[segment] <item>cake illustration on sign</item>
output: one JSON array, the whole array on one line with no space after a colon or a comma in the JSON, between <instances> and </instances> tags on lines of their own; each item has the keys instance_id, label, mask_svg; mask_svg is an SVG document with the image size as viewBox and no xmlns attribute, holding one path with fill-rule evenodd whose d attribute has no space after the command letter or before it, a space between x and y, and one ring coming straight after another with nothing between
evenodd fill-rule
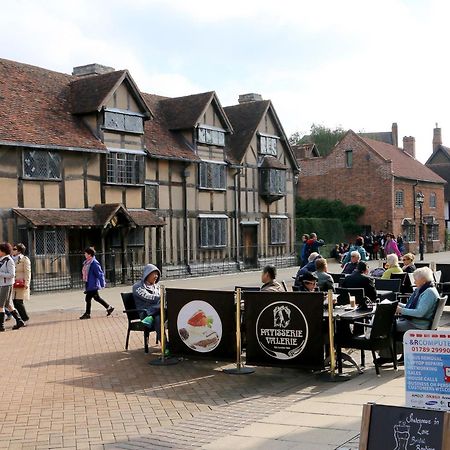
<instances>
[{"instance_id":1,"label":"cake illustration on sign","mask_svg":"<svg viewBox=\"0 0 450 450\"><path fill-rule=\"evenodd\" d=\"M219 343L221 338L222 328L220 319L214 308L205 302L199 301L195 301L189 303L182 308L178 316L178 329L180 337L187 346L194 350L201 352L207 352L213 350ZM201 303L207 307L199 308L193 313L191 307Z\"/></svg>"}]
</instances>

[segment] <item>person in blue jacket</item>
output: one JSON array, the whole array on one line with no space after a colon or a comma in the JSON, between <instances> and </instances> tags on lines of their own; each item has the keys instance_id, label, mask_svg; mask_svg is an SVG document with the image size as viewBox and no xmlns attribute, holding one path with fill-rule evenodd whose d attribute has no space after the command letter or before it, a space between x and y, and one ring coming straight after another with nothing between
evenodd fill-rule
<instances>
[{"instance_id":1,"label":"person in blue jacket","mask_svg":"<svg viewBox=\"0 0 450 450\"><path fill-rule=\"evenodd\" d=\"M83 320L91 318L91 304L93 299L105 307L107 315L109 317L114 310L115 309L100 297L98 291L106 286L104 274L100 264L95 257L95 250L90 247L85 249L85 261L83 262L82 273L82 278L85 283L85 298L86 306L85 313L79 318Z\"/></svg>"}]
</instances>

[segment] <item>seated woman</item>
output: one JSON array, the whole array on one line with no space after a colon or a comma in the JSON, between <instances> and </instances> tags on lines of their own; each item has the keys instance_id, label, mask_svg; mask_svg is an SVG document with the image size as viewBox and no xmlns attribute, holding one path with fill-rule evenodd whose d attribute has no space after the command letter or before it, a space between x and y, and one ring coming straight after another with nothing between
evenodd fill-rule
<instances>
[{"instance_id":1,"label":"seated woman","mask_svg":"<svg viewBox=\"0 0 450 450\"><path fill-rule=\"evenodd\" d=\"M397 340L408 330L415 329L429 329L434 317L435 312L439 301L439 294L433 283L433 272L428 266L414 270L413 275L417 288L409 298L406 304L399 304L397 308L397 313L399 316L396 321L396 330L398 334ZM380 352L379 364L384 364L392 361L387 355L385 352ZM397 341L397 353L402 353L401 342Z\"/></svg>"},{"instance_id":2,"label":"seated woman","mask_svg":"<svg viewBox=\"0 0 450 450\"><path fill-rule=\"evenodd\" d=\"M402 257L403 262L403 266L402 268L403 272L409 273L413 273L416 269L415 265L414 264L415 257L416 256L411 253L407 253Z\"/></svg>"},{"instance_id":3,"label":"seated woman","mask_svg":"<svg viewBox=\"0 0 450 450\"><path fill-rule=\"evenodd\" d=\"M334 290L334 282L332 276L328 273L327 260L323 258L320 258L315 261L316 270L314 273L318 279L318 290L323 291Z\"/></svg>"},{"instance_id":4,"label":"seated woman","mask_svg":"<svg viewBox=\"0 0 450 450\"><path fill-rule=\"evenodd\" d=\"M380 277L383 279L390 279L392 273L403 273L403 271L399 266L398 256L397 255L393 253L394 254L388 254L386 259L387 261L386 265L386 269L382 276Z\"/></svg>"},{"instance_id":5,"label":"seated woman","mask_svg":"<svg viewBox=\"0 0 450 450\"><path fill-rule=\"evenodd\" d=\"M136 308L142 310L140 314L141 320L144 325L156 331L157 337L157 342L160 342L161 335L160 330L161 326L160 311L160 292L159 281L161 274L158 268L152 264L148 264L144 267L143 272L142 279L134 284L132 288L133 295L135 302Z\"/></svg>"}]
</instances>

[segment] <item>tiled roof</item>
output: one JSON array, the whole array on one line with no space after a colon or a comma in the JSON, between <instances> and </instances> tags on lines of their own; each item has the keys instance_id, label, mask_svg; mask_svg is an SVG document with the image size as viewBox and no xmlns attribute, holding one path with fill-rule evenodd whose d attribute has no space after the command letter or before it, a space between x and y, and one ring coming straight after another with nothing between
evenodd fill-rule
<instances>
[{"instance_id":1,"label":"tiled roof","mask_svg":"<svg viewBox=\"0 0 450 450\"><path fill-rule=\"evenodd\" d=\"M154 115L153 119L145 122L145 144L149 155L159 158L172 159L180 159L194 161L199 161L200 159L196 154L190 144L178 133L171 131L166 121L166 117L161 107L161 103L167 101L166 97L148 94L142 94L146 102L152 110Z\"/></svg>"},{"instance_id":2,"label":"tiled roof","mask_svg":"<svg viewBox=\"0 0 450 450\"><path fill-rule=\"evenodd\" d=\"M439 164L427 164L427 167L437 174L442 178L448 182L445 186L444 190L444 194L446 201L450 201L450 163L441 163Z\"/></svg>"},{"instance_id":3,"label":"tiled roof","mask_svg":"<svg viewBox=\"0 0 450 450\"><path fill-rule=\"evenodd\" d=\"M260 122L270 105L270 100L263 100L244 103L232 106L225 107L224 110L233 126L234 132L230 137L230 147L236 161L241 162L254 134L255 133Z\"/></svg>"},{"instance_id":4,"label":"tiled roof","mask_svg":"<svg viewBox=\"0 0 450 450\"><path fill-rule=\"evenodd\" d=\"M263 168L268 168L283 169L283 170L287 169L286 165L285 165L279 161L276 157L272 156L265 156L261 164L262 169Z\"/></svg>"},{"instance_id":5,"label":"tiled roof","mask_svg":"<svg viewBox=\"0 0 450 450\"><path fill-rule=\"evenodd\" d=\"M105 204L103 205L96 205L92 208L82 209L54 209L14 208L13 211L34 226L45 226L66 227L70 226L77 227L103 227L108 224L112 216L111 213L117 212L121 207L125 214L129 216L134 223L139 226L161 226L165 224L154 212L142 209L136 209L128 210L119 204Z\"/></svg>"},{"instance_id":6,"label":"tiled roof","mask_svg":"<svg viewBox=\"0 0 450 450\"><path fill-rule=\"evenodd\" d=\"M308 158L315 157L320 157L317 147L315 143L305 143L301 144L291 145L292 150L297 160L298 159Z\"/></svg>"},{"instance_id":7,"label":"tiled roof","mask_svg":"<svg viewBox=\"0 0 450 450\"><path fill-rule=\"evenodd\" d=\"M0 104L8 106L0 108L0 142L14 144L42 146L51 146L80 149L95 149L106 150L104 144L92 134L90 130L83 124L82 120L71 113L69 84L73 80L71 76L8 60L0 59Z\"/></svg>"},{"instance_id":8,"label":"tiled roof","mask_svg":"<svg viewBox=\"0 0 450 450\"><path fill-rule=\"evenodd\" d=\"M168 98L161 100L160 109L164 113L167 126L172 130L180 130L192 128L196 126L201 115L211 101L214 95L213 91L181 97L173 98Z\"/></svg>"},{"instance_id":9,"label":"tiled roof","mask_svg":"<svg viewBox=\"0 0 450 450\"><path fill-rule=\"evenodd\" d=\"M388 144L368 138L364 138L360 136L360 138L386 161L391 160L393 165L393 172L395 177L407 178L408 179L438 183L445 183L445 180L435 173L430 169L405 152L403 150Z\"/></svg>"},{"instance_id":10,"label":"tiled roof","mask_svg":"<svg viewBox=\"0 0 450 450\"><path fill-rule=\"evenodd\" d=\"M394 144L392 133L391 131L387 132L374 132L362 133L358 133L361 137L370 139L386 143L392 145Z\"/></svg>"},{"instance_id":11,"label":"tiled roof","mask_svg":"<svg viewBox=\"0 0 450 450\"><path fill-rule=\"evenodd\" d=\"M71 99L71 109L72 113L77 114L92 113L90 112L98 111L104 102L108 95L123 77L126 73L125 69L104 74L87 76L76 79L70 83Z\"/></svg>"}]
</instances>

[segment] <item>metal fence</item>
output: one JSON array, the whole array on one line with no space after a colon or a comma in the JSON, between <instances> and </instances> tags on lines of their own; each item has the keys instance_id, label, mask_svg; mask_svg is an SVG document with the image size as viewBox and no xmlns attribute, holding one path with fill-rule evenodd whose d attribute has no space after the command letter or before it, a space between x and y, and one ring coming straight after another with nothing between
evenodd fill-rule
<instances>
[{"instance_id":1,"label":"metal fence","mask_svg":"<svg viewBox=\"0 0 450 450\"><path fill-rule=\"evenodd\" d=\"M241 255L245 254L243 247L237 252L231 250L223 251L206 251L195 260L187 261L180 261L165 265L163 251L158 251L156 255L151 255L151 261L147 260L143 246L126 252L114 251L103 253L97 253L96 258L102 265L108 287L122 284L131 285L142 277L143 267L150 262L156 264L162 261L162 274L164 279L180 278L230 273L247 270L256 270L268 264L272 264L278 268L294 266L298 264L298 252L283 253L281 248L276 250L272 249L269 254L258 254L255 247L254 252L255 258L251 260L236 257L236 254ZM32 274L31 291L38 292L71 289L82 289L84 285L81 275L81 270L84 259L84 252L74 254L63 254L37 255L31 258L32 264ZM248 246L245 251L249 251Z\"/></svg>"}]
</instances>

